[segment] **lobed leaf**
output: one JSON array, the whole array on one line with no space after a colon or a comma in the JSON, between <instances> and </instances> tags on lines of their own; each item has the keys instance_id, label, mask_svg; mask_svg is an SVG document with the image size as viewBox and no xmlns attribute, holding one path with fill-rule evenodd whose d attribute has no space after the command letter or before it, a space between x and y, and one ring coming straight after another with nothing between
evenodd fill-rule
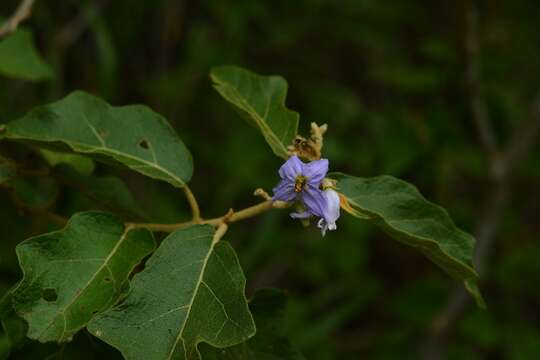
<instances>
[{"instance_id":1,"label":"lobed leaf","mask_svg":"<svg viewBox=\"0 0 540 360\"><path fill-rule=\"evenodd\" d=\"M223 241L213 242L214 230L210 225L196 225L186 229L176 231L167 237L146 264L144 271L135 275L131 283L131 290L124 302L98 315L90 324L88 328L92 334L120 350L127 360L142 360L199 359L198 343L203 342L219 348L227 347L243 342L255 334L255 326L244 295L245 285L245 278L235 253L231 246Z\"/></svg>"},{"instance_id":2,"label":"lobed leaf","mask_svg":"<svg viewBox=\"0 0 540 360\"><path fill-rule=\"evenodd\" d=\"M164 181L181 188L191 179L193 167L191 155L179 137L163 117L145 106L137 105L114 107L94 96L77 90L60 101L37 108L23 117L7 124L4 134L5 138L29 143L37 146L81 153L102 161L119 163L146 176Z\"/></svg>"},{"instance_id":3,"label":"lobed leaf","mask_svg":"<svg viewBox=\"0 0 540 360\"><path fill-rule=\"evenodd\" d=\"M152 235L149 231L140 229L134 230L127 228L113 216L104 213L91 212L75 214L62 230L28 239L17 246L16 251L24 277L12 293L12 303L17 314L25 319L29 324L28 337L44 342L49 341L65 342L70 341L73 335L87 324L95 314L109 307L117 301L127 283L128 277L136 265L155 248L155 244Z\"/></svg>"},{"instance_id":4,"label":"lobed leaf","mask_svg":"<svg viewBox=\"0 0 540 360\"><path fill-rule=\"evenodd\" d=\"M267 142L277 156L288 159L287 147L291 145L297 134L299 118L299 114L286 108L285 103L288 85L285 79L279 76L261 76L235 66L222 66L211 69L210 77L214 83L214 87L225 99L236 107L252 125L259 129Z\"/></svg>"},{"instance_id":5,"label":"lobed leaf","mask_svg":"<svg viewBox=\"0 0 540 360\"><path fill-rule=\"evenodd\" d=\"M338 191L344 195L351 209L350 213L357 217L365 219L381 228L395 239L417 249L457 280L464 282L466 287L475 298L480 306L484 305L476 284L477 274L472 265L472 259L474 244L474 238L467 233L457 228L445 210L439 206L427 201L414 186L391 176L382 176L371 178L360 178L338 173L329 175L338 180Z\"/></svg>"},{"instance_id":6,"label":"lobed leaf","mask_svg":"<svg viewBox=\"0 0 540 360\"><path fill-rule=\"evenodd\" d=\"M47 80L53 78L53 72L50 66L43 60L34 47L33 36L31 31L23 28L20 28L12 34L0 41L0 74L11 77L25 80L34 81Z\"/></svg>"}]
</instances>

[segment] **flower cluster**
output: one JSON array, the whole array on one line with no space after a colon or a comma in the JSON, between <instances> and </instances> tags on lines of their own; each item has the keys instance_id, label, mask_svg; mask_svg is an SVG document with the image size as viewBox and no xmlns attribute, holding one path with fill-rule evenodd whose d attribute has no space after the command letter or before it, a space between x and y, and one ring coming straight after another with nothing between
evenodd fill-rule
<instances>
[{"instance_id":1,"label":"flower cluster","mask_svg":"<svg viewBox=\"0 0 540 360\"><path fill-rule=\"evenodd\" d=\"M278 171L282 181L273 189L274 195L271 200L278 200L288 202L295 202L300 205L301 211L295 212L290 214L292 218L299 219L306 219L314 216L319 218L317 225L321 230L324 237L327 230L333 230L337 229L336 222L340 215L340 201L338 193L326 184L325 177L328 171L329 163L327 159L316 160L308 163L304 163L296 156L292 156L284 163Z\"/></svg>"}]
</instances>

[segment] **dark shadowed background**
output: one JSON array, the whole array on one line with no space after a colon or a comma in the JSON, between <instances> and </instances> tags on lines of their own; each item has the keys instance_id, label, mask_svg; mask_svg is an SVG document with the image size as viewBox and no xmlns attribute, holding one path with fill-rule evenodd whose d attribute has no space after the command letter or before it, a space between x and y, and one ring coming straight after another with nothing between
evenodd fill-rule
<instances>
[{"instance_id":1,"label":"dark shadowed background","mask_svg":"<svg viewBox=\"0 0 540 360\"><path fill-rule=\"evenodd\" d=\"M477 309L453 280L417 252L394 241L370 225L344 215L337 230L322 238L315 228L306 229L279 210L231 227L226 237L235 246L248 280L248 296L259 287L285 288L289 296L284 328L308 359L540 359L540 251L538 215L540 211L540 155L534 136L540 125L540 8L537 0L483 1L276 0L38 1L25 25L33 30L40 52L56 71L53 81L34 83L0 78L1 123L17 117L36 106L59 99L77 88L91 92L116 105L135 103L147 104L171 122L194 156L195 170L191 186L206 216L220 216L230 208L242 208L259 201L251 195L257 186L270 190L278 181L277 170L281 164L258 134L213 90L208 75L212 66L232 63L262 74L280 74L289 81L288 107L301 113L301 131L307 133L309 122L328 123L324 152L333 169L359 176L394 175L415 184L427 198L447 208L458 225L479 238L478 264L483 274L481 286L488 305L487 311ZM0 194L0 285L5 290L20 278L14 251L16 243L54 226L45 219L18 208L6 191ZM97 174L113 173L124 178L151 222L177 222L190 216L182 193L170 186L129 172L98 165ZM66 359L119 359L119 353L82 331L63 351ZM63 215L90 208L68 187L62 187L52 210ZM57 352L57 346L29 341L11 357L15 359L41 359ZM9 17L19 1L2 0L0 16ZM15 145L1 151L22 152Z\"/></svg>"}]
</instances>

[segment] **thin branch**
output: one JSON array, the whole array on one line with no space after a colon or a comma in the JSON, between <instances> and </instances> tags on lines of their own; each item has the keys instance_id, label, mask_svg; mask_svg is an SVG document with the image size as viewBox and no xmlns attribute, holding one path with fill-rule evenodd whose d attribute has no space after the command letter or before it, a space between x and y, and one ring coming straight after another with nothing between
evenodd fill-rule
<instances>
[{"instance_id":1,"label":"thin branch","mask_svg":"<svg viewBox=\"0 0 540 360\"><path fill-rule=\"evenodd\" d=\"M35 0L22 0L14 13L4 24L0 29L0 38L4 37L16 31L20 23L26 19L31 15L32 9Z\"/></svg>"},{"instance_id":2,"label":"thin branch","mask_svg":"<svg viewBox=\"0 0 540 360\"><path fill-rule=\"evenodd\" d=\"M195 221L191 221L174 224L141 223L128 223L125 225L134 228L144 228L158 232L171 232L191 226L195 224L208 224L214 226L218 226L224 223L228 224L233 223L259 215L268 211L274 208L284 208L288 206L279 202L273 202L269 200L236 212L230 210L224 215L220 217L205 220Z\"/></svg>"}]
</instances>

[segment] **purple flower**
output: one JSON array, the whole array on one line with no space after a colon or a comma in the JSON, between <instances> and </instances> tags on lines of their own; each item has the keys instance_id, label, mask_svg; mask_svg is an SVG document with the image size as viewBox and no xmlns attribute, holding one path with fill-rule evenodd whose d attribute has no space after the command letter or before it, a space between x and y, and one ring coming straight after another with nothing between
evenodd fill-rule
<instances>
[{"instance_id":1,"label":"purple flower","mask_svg":"<svg viewBox=\"0 0 540 360\"><path fill-rule=\"evenodd\" d=\"M337 228L336 222L340 215L340 199L339 195L336 191L331 188L328 188L322 191L326 201L326 207L322 217L317 224L317 225L321 230L323 236L325 236L327 230L336 230Z\"/></svg>"},{"instance_id":2,"label":"purple flower","mask_svg":"<svg viewBox=\"0 0 540 360\"><path fill-rule=\"evenodd\" d=\"M327 201L320 187L322 181L325 177L328 171L328 160L324 159L313 161L307 164L302 162L297 156L293 156L286 161L278 171L282 181L273 189L274 195L271 200L279 200L289 202L298 201L304 205L306 211L291 213L291 217L298 219L308 218L312 215L318 217L325 218L327 206Z\"/></svg>"}]
</instances>

